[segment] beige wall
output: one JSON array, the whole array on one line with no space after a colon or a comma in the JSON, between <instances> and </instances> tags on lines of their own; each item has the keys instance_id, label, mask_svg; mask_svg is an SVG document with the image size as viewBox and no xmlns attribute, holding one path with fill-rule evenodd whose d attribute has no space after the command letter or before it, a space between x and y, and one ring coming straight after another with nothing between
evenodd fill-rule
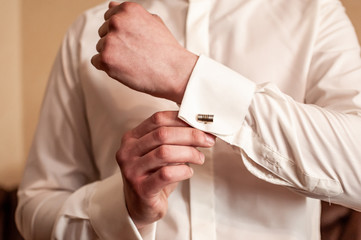
<instances>
[{"instance_id":1,"label":"beige wall","mask_svg":"<svg viewBox=\"0 0 361 240\"><path fill-rule=\"evenodd\" d=\"M0 185L10 186L16 183L19 176L24 154L23 149L22 112L23 108L22 99L21 42L20 4L20 0L13 0L9 1L1 0L0 14L1 18L0 25L0 31L1 35L0 42L0 71L1 75L0 92Z\"/></svg>"},{"instance_id":2,"label":"beige wall","mask_svg":"<svg viewBox=\"0 0 361 240\"><path fill-rule=\"evenodd\" d=\"M18 184L22 171L23 166L31 141L36 124L39 110L47 79L53 60L66 29L82 11L106 0L63 0L59 1L49 0L0 0L0 31L1 35L0 42L0 71L1 75L0 102L0 187L11 188Z\"/></svg>"},{"instance_id":3,"label":"beige wall","mask_svg":"<svg viewBox=\"0 0 361 240\"><path fill-rule=\"evenodd\" d=\"M24 118L27 120L23 122L24 134L24 151L28 152L29 147L37 120L37 115L45 87L47 78L55 56L64 34L68 27L83 10L102 2L105 0L63 0L59 1L47 0L35 0L27 1L23 0L22 9L23 17L22 21L23 45L22 61L23 65L23 78Z\"/></svg>"},{"instance_id":4,"label":"beige wall","mask_svg":"<svg viewBox=\"0 0 361 240\"><path fill-rule=\"evenodd\" d=\"M359 37L359 41L361 44L361 0L342 0L343 3L349 16L355 27L357 33Z\"/></svg>"},{"instance_id":5,"label":"beige wall","mask_svg":"<svg viewBox=\"0 0 361 240\"><path fill-rule=\"evenodd\" d=\"M0 30L1 34L0 43L0 70L1 74L0 101L0 186L13 186L18 183L25 157L28 151L36 124L39 110L49 72L55 55L66 29L79 13L85 9L103 1L101 0L63 0L59 1L49 0L34 0L30 1L22 0L0 0ZM361 36L361 0L343 0L348 12L356 27L359 36Z\"/></svg>"}]
</instances>

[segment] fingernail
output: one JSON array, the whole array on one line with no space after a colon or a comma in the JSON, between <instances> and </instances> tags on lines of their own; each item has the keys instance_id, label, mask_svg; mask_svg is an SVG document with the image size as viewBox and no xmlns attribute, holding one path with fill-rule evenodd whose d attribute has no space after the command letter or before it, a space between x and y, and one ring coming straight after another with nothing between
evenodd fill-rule
<instances>
[{"instance_id":1,"label":"fingernail","mask_svg":"<svg viewBox=\"0 0 361 240\"><path fill-rule=\"evenodd\" d=\"M209 145L212 146L215 144L215 138L207 134L206 135L206 140Z\"/></svg>"}]
</instances>

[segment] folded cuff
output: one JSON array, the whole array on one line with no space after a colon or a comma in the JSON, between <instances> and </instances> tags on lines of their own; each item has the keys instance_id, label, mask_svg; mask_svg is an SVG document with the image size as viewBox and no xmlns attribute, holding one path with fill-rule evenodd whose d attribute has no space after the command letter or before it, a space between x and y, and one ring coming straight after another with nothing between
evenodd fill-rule
<instances>
[{"instance_id":1,"label":"folded cuff","mask_svg":"<svg viewBox=\"0 0 361 240\"><path fill-rule=\"evenodd\" d=\"M89 210L90 221L95 231L100 239L112 240L113 239L121 239L136 240L143 239L129 215L126 206L123 192L122 179L120 172L96 184L94 193L90 199Z\"/></svg>"},{"instance_id":2,"label":"folded cuff","mask_svg":"<svg viewBox=\"0 0 361 240\"><path fill-rule=\"evenodd\" d=\"M225 136L233 134L240 129L252 100L256 86L253 82L247 79L238 73L215 61L204 56L200 56L193 71L188 83L179 112L179 117L192 126L199 129L216 135ZM197 120L199 114L213 115L213 122L209 123Z\"/></svg>"}]
</instances>

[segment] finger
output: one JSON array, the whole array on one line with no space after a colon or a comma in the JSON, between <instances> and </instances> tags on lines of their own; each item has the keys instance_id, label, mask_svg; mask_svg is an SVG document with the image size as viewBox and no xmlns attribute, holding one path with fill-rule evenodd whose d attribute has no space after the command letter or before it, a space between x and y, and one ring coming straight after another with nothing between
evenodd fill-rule
<instances>
[{"instance_id":1,"label":"finger","mask_svg":"<svg viewBox=\"0 0 361 240\"><path fill-rule=\"evenodd\" d=\"M178 145L182 146L205 147L210 147L214 145L215 141L214 137L200 130L190 127L160 127L155 130L147 134L141 138L137 142L135 151L138 156L142 156L145 154L162 145Z\"/></svg>"},{"instance_id":2,"label":"finger","mask_svg":"<svg viewBox=\"0 0 361 240\"><path fill-rule=\"evenodd\" d=\"M93 66L99 70L103 70L102 69L100 58L101 58L100 55L101 54L97 54L95 55L91 58L91 62Z\"/></svg>"},{"instance_id":3,"label":"finger","mask_svg":"<svg viewBox=\"0 0 361 240\"><path fill-rule=\"evenodd\" d=\"M121 3L114 2L110 2L108 6L110 8L105 12L104 17L104 19L107 20L118 11L118 7L120 4Z\"/></svg>"},{"instance_id":4,"label":"finger","mask_svg":"<svg viewBox=\"0 0 361 240\"><path fill-rule=\"evenodd\" d=\"M146 154L146 155L138 159L137 162L132 166L136 169L135 176L143 176L156 171L161 168L170 165L191 164L195 164L200 165L204 163L205 155L197 149L193 147L185 146L163 145Z\"/></svg>"},{"instance_id":5,"label":"finger","mask_svg":"<svg viewBox=\"0 0 361 240\"><path fill-rule=\"evenodd\" d=\"M108 33L109 29L109 22L107 21L105 21L99 29L98 31L98 35L102 38L103 37Z\"/></svg>"},{"instance_id":6,"label":"finger","mask_svg":"<svg viewBox=\"0 0 361 240\"><path fill-rule=\"evenodd\" d=\"M101 38L98 42L96 46L96 50L100 53L103 49L105 40L105 38Z\"/></svg>"},{"instance_id":7,"label":"finger","mask_svg":"<svg viewBox=\"0 0 361 240\"><path fill-rule=\"evenodd\" d=\"M132 136L136 138L140 138L152 131L162 126L177 127L183 127L190 126L178 118L178 111L165 111L163 112L158 112L154 114L149 118L144 121L139 125L131 131Z\"/></svg>"},{"instance_id":8,"label":"finger","mask_svg":"<svg viewBox=\"0 0 361 240\"><path fill-rule=\"evenodd\" d=\"M188 179L193 176L193 172L192 168L186 165L178 165L174 166L167 166L160 169L149 177L147 178L143 184L143 188L147 190L146 194L149 195L153 195L158 193L162 191L162 189L163 189L169 185Z\"/></svg>"},{"instance_id":9,"label":"finger","mask_svg":"<svg viewBox=\"0 0 361 240\"><path fill-rule=\"evenodd\" d=\"M110 8L112 8L118 5L120 5L120 3L112 1L111 0L108 6Z\"/></svg>"}]
</instances>

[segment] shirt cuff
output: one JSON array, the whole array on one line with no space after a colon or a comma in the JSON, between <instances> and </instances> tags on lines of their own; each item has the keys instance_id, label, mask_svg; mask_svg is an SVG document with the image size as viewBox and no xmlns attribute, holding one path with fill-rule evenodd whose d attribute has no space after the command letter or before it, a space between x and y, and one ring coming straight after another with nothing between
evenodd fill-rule
<instances>
[{"instance_id":1,"label":"shirt cuff","mask_svg":"<svg viewBox=\"0 0 361 240\"><path fill-rule=\"evenodd\" d=\"M121 174L119 173L97 183L93 195L90 199L89 208L89 214L91 223L95 231L100 238L101 239L127 239L131 240L148 239L154 239L155 231L155 223L149 226L140 233L129 215L125 202L123 191Z\"/></svg>"},{"instance_id":2,"label":"shirt cuff","mask_svg":"<svg viewBox=\"0 0 361 240\"><path fill-rule=\"evenodd\" d=\"M221 64L211 59L201 55L198 60L189 80L179 111L179 117L190 125L203 131L211 133L220 136L224 136L231 135L241 128L242 124L250 106L256 87L255 83L247 79L241 75ZM197 118L199 114L213 115L213 122L209 123L200 121Z\"/></svg>"}]
</instances>

